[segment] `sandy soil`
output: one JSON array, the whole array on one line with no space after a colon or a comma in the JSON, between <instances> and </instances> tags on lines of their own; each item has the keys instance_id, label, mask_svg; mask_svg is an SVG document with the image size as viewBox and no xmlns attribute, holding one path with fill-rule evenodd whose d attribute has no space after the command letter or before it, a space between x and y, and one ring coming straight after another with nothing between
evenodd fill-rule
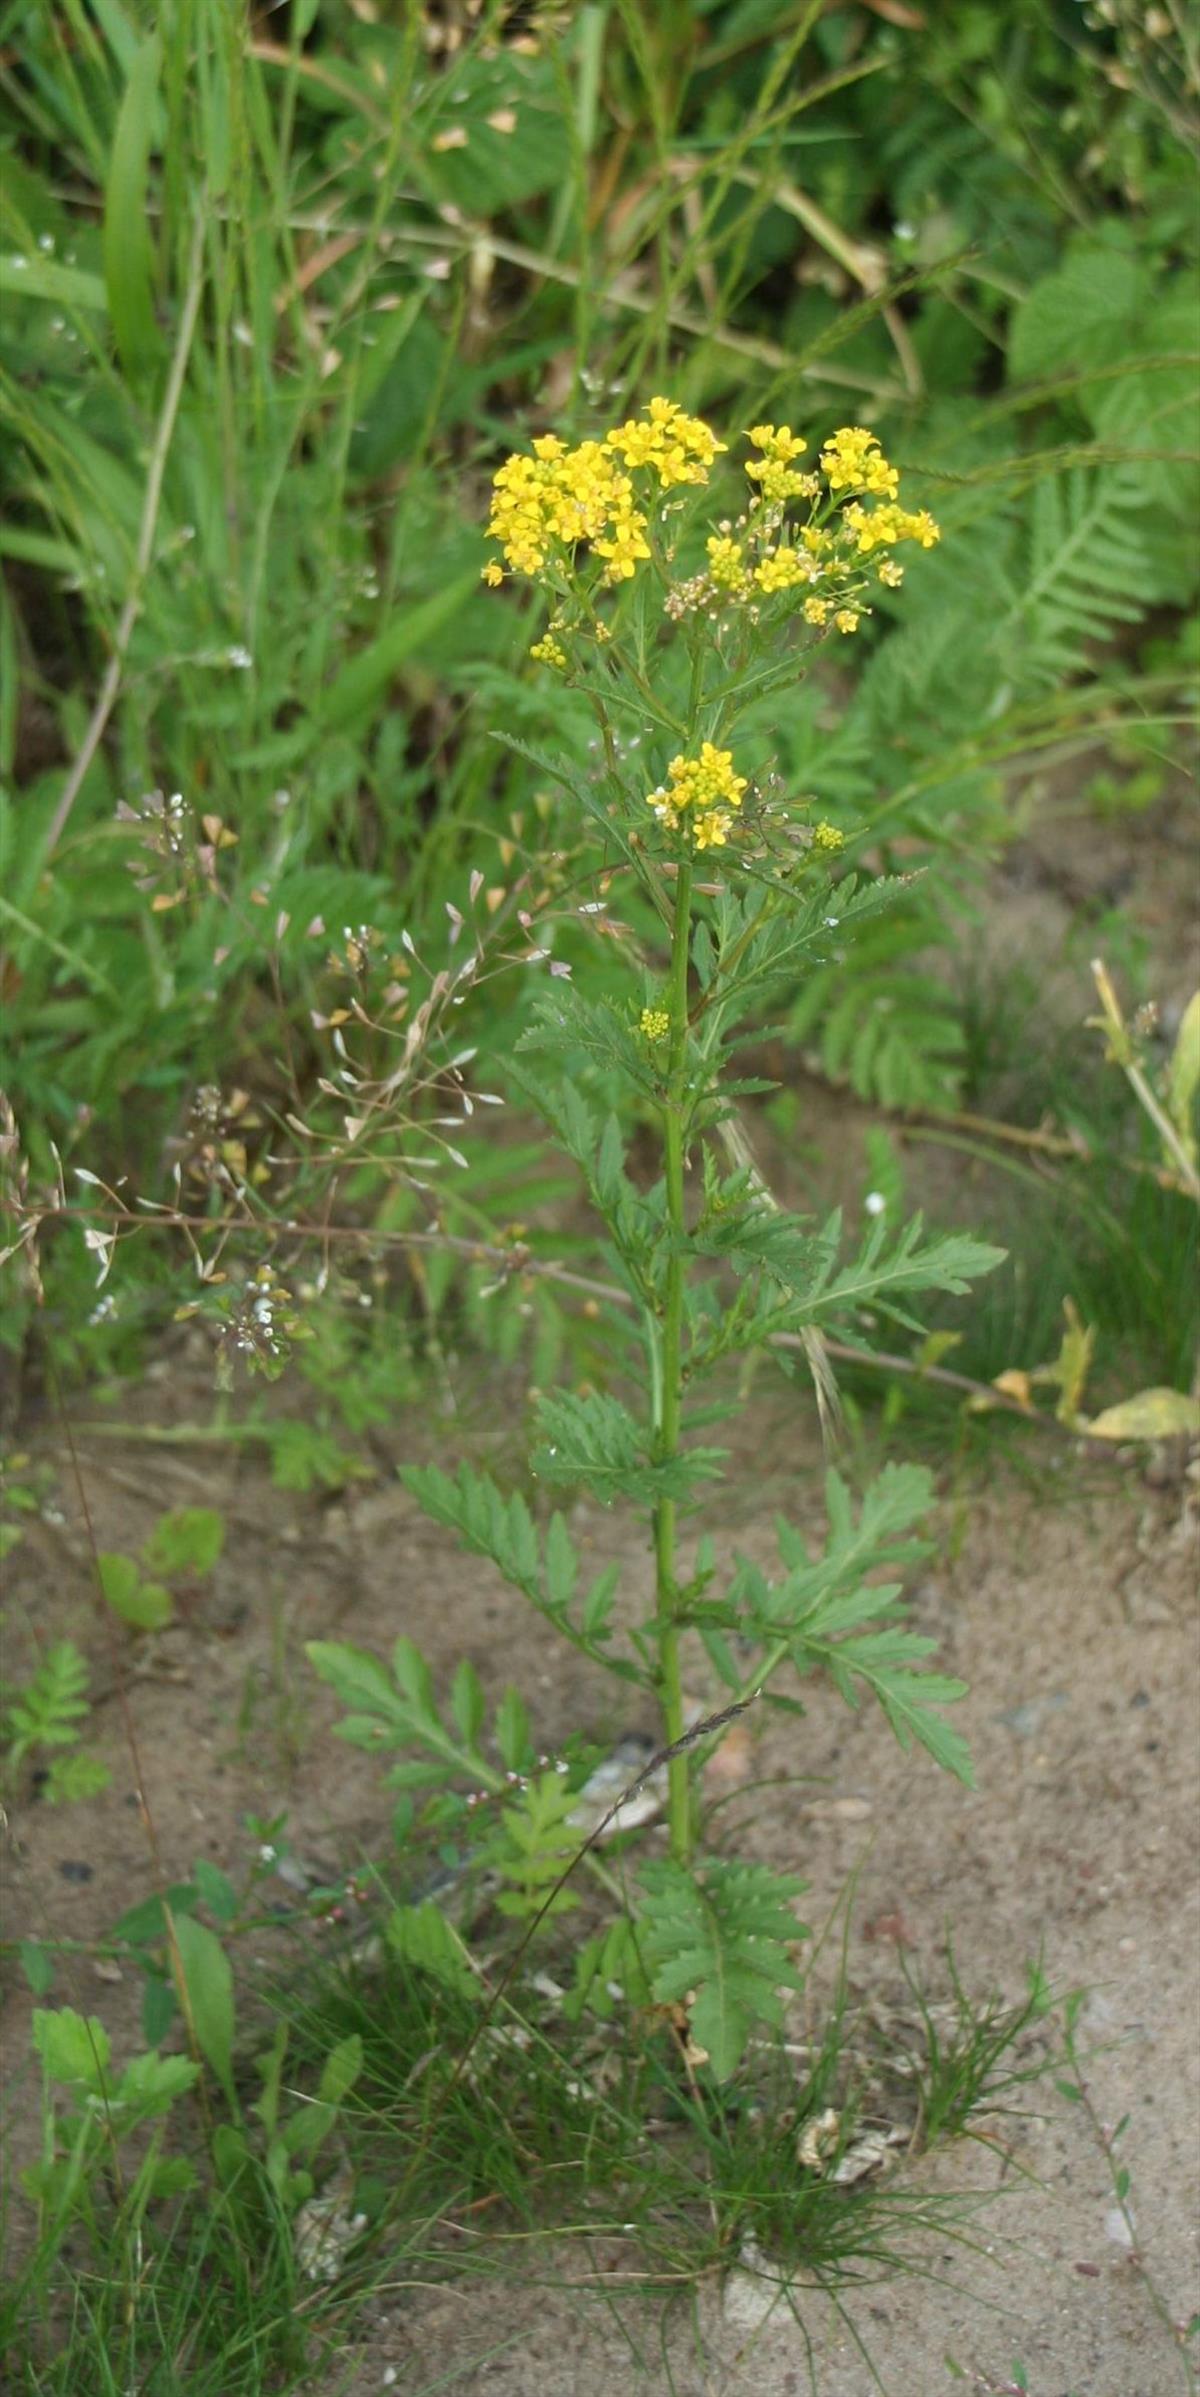
<instances>
[{"instance_id":1,"label":"sandy soil","mask_svg":"<svg viewBox=\"0 0 1200 2397\"><path fill-rule=\"evenodd\" d=\"M883 1722L814 1685L807 1719L770 1718L756 1728L753 1771L812 1778L738 1811L740 1844L810 1881L804 1912L818 1924L858 1871L848 1962L856 1991L887 2004L902 1998L898 1938L936 1989L949 1929L965 1986L1020 1996L1026 1961L1040 1952L1057 1987L1083 1986L1095 2103L1107 2122L1130 2116L1123 2142L1142 2251L1176 2319L1199 2304L1200 2112L1196 1530L1192 1479L1152 1489L1136 1466L1094 1465L1057 1446L1039 1451L1038 1485L997 1460L990 1478L944 1496L937 1554L913 1589L913 1616L972 1691L959 1713L978 1762L974 1793L899 1752ZM626 2387L698 2397L789 2397L816 2382L824 2397L929 2397L953 2387L947 2355L988 2389L1022 2360L1033 2397L1165 2397L1187 2385L1179 2356L1122 2244L1104 2160L1082 2114L1043 2089L1016 2134L1013 2164L961 2145L915 2167L921 2184L1004 2188L973 2230L983 2252L927 2251L928 2277L884 2283L849 2296L853 2334L814 2290L782 2293L744 2273L669 2304L554 2284L555 2269L396 2292L369 2314L330 2389L455 2387L495 2397L593 2397ZM548 1747L578 1728L604 1741L629 1728L605 1686L567 1650L556 1655L518 1597L423 1519L388 1475L329 1506L282 1496L249 1457L84 1439L80 1461L100 1546L131 1547L163 1506L209 1497L227 1510L229 1541L216 1577L173 1628L120 1657L164 1870L181 1877L199 1854L235 1871L248 1850L244 1814L286 1810L297 1851L330 1867L369 1851L386 1812L366 1761L328 1738L331 1709L303 1663L302 1640L337 1634L380 1647L404 1629L442 1673L462 1654L521 1682ZM8 1935L90 1940L151 1883L110 1644L89 1599L80 1503L63 1473L60 1524L36 1522L10 1564L9 1673L20 1673L25 1634L75 1636L93 1658L97 1743L113 1765L113 1788L87 1808L14 1807L7 1833ZM756 1400L737 1437L745 1464L722 1542L767 1561L775 1508L816 1531L820 1483L804 1394L778 1389ZM137 1991L78 1959L56 1992L110 2024L118 2057L137 2041ZM502 1455L506 1396L479 1388L468 1424L446 1428L445 1443ZM22 2058L28 1995L10 1979L6 2007L15 2145L31 2087ZM578 1509L576 1534L598 1560L614 1552L612 1520ZM396 1455L430 1447L429 1421L397 1426ZM160 1421L185 1382L172 1375L146 1404ZM626 1576L634 1605L643 1566L633 1557Z\"/></svg>"}]
</instances>

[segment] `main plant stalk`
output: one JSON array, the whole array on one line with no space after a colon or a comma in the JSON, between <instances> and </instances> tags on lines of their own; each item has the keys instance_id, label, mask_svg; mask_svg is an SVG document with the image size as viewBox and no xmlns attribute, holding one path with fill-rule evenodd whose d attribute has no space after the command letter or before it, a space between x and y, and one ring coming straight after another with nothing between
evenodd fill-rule
<instances>
[{"instance_id":1,"label":"main plant stalk","mask_svg":"<svg viewBox=\"0 0 1200 2397\"><path fill-rule=\"evenodd\" d=\"M685 1263L684 1154L687 1099L687 989L692 887L691 861L680 861L676 878L668 1004L670 1024L666 1095L663 1110L666 1206L670 1242L662 1316L661 1389L656 1449L659 1462L667 1462L678 1453L681 1409ZM685 1728L680 1670L679 1592L676 1565L676 1501L664 1497L654 1511L654 1529L661 1706L667 1743L679 1741ZM680 1862L689 1861L692 1842L691 1794L688 1758L678 1755L668 1765L668 1817L672 1855Z\"/></svg>"}]
</instances>

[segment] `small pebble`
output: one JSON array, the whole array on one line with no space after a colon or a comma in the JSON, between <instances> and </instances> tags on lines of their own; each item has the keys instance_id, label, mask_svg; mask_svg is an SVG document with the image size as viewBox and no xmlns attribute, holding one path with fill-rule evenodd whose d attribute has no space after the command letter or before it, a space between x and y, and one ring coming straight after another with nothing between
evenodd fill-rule
<instances>
[{"instance_id":1,"label":"small pebble","mask_svg":"<svg viewBox=\"0 0 1200 2397\"><path fill-rule=\"evenodd\" d=\"M87 1884L93 1877L93 1868L85 1862L66 1860L59 1863L58 1870L62 1878L73 1884Z\"/></svg>"}]
</instances>

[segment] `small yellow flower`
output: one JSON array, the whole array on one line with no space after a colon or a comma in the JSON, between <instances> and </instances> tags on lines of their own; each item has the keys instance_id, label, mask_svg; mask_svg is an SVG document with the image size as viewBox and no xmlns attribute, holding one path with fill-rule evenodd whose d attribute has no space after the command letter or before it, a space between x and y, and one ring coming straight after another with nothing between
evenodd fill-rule
<instances>
[{"instance_id":1,"label":"small yellow flower","mask_svg":"<svg viewBox=\"0 0 1200 2397\"><path fill-rule=\"evenodd\" d=\"M807 450L807 443L803 438L793 434L789 426L776 427L768 424L761 424L750 429L747 437L753 445L781 463L787 464Z\"/></svg>"},{"instance_id":2,"label":"small yellow flower","mask_svg":"<svg viewBox=\"0 0 1200 2397\"><path fill-rule=\"evenodd\" d=\"M706 740L696 759L678 755L669 764L666 783L650 796L650 805L666 829L676 831L689 810L694 842L697 849L724 845L734 812L739 811L748 783L733 770L732 752L719 750Z\"/></svg>"},{"instance_id":3,"label":"small yellow flower","mask_svg":"<svg viewBox=\"0 0 1200 2397\"><path fill-rule=\"evenodd\" d=\"M482 578L487 585L494 588L500 586L505 579L503 570L497 561L489 560L482 568Z\"/></svg>"},{"instance_id":4,"label":"small yellow flower","mask_svg":"<svg viewBox=\"0 0 1200 2397\"><path fill-rule=\"evenodd\" d=\"M835 493L845 489L858 489L894 501L899 485L899 475L882 454L877 436L864 427L842 427L823 446L820 463L830 490Z\"/></svg>"},{"instance_id":5,"label":"small yellow flower","mask_svg":"<svg viewBox=\"0 0 1200 2397\"><path fill-rule=\"evenodd\" d=\"M762 591L769 594L790 589L801 583L810 583L814 578L815 570L809 559L787 544L781 544L772 552L767 554L755 569L754 580Z\"/></svg>"},{"instance_id":6,"label":"small yellow flower","mask_svg":"<svg viewBox=\"0 0 1200 2397\"><path fill-rule=\"evenodd\" d=\"M650 1007L643 1009L640 1019L639 1029L644 1038L651 1043L657 1043L668 1037L670 1030L670 1016L666 1010Z\"/></svg>"},{"instance_id":7,"label":"small yellow flower","mask_svg":"<svg viewBox=\"0 0 1200 2397\"><path fill-rule=\"evenodd\" d=\"M811 597L804 602L803 613L807 623L816 626L822 626L827 622L830 611L829 603L822 599Z\"/></svg>"},{"instance_id":8,"label":"small yellow flower","mask_svg":"<svg viewBox=\"0 0 1200 2397\"><path fill-rule=\"evenodd\" d=\"M868 512L857 503L852 503L844 509L843 524L854 536L854 545L860 555L870 555L876 548L915 539L923 548L932 548L940 537L939 528L927 511L911 512L889 503Z\"/></svg>"},{"instance_id":9,"label":"small yellow flower","mask_svg":"<svg viewBox=\"0 0 1200 2397\"><path fill-rule=\"evenodd\" d=\"M560 669L565 669L568 663L567 654L552 632L548 632L530 647L529 654L532 659Z\"/></svg>"},{"instance_id":10,"label":"small yellow flower","mask_svg":"<svg viewBox=\"0 0 1200 2397\"><path fill-rule=\"evenodd\" d=\"M820 820L813 829L813 844L816 849L830 853L836 853L844 847L844 835L834 826L826 820Z\"/></svg>"},{"instance_id":11,"label":"small yellow flower","mask_svg":"<svg viewBox=\"0 0 1200 2397\"><path fill-rule=\"evenodd\" d=\"M860 612L852 608L843 608L836 611L833 620L838 631L846 636L856 631L861 620Z\"/></svg>"},{"instance_id":12,"label":"small yellow flower","mask_svg":"<svg viewBox=\"0 0 1200 2397\"><path fill-rule=\"evenodd\" d=\"M792 497L809 495L812 478L793 471L792 461L806 450L806 441L793 434L790 427L761 424L751 429L747 437L752 445L764 452L761 457L747 462L746 474L758 484L763 499L772 504L781 503Z\"/></svg>"},{"instance_id":13,"label":"small yellow flower","mask_svg":"<svg viewBox=\"0 0 1200 2397\"><path fill-rule=\"evenodd\" d=\"M728 833L733 820L729 811L725 809L713 809L697 817L694 824L694 845L698 852L726 845Z\"/></svg>"},{"instance_id":14,"label":"small yellow flower","mask_svg":"<svg viewBox=\"0 0 1200 2397\"><path fill-rule=\"evenodd\" d=\"M658 395L652 398L644 415L608 432L605 445L616 452L630 468L652 467L663 491L681 484L706 484L714 458L726 448L702 420L687 416L677 403Z\"/></svg>"},{"instance_id":15,"label":"small yellow flower","mask_svg":"<svg viewBox=\"0 0 1200 2397\"><path fill-rule=\"evenodd\" d=\"M879 582L888 587L897 589L904 581L904 568L889 556L879 562L876 570Z\"/></svg>"}]
</instances>

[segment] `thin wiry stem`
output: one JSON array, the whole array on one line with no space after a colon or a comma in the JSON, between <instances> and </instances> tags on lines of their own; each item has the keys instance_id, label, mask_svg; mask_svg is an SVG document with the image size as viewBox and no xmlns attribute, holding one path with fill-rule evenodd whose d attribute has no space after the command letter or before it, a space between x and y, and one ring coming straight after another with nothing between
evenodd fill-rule
<instances>
[{"instance_id":1,"label":"thin wiry stem","mask_svg":"<svg viewBox=\"0 0 1200 2397\"><path fill-rule=\"evenodd\" d=\"M49 858L58 844L100 743L119 692L126 654L141 607L145 582L150 568L167 461L173 437L203 290L204 217L198 215L193 230L186 293L148 469L139 533L128 591L115 633L111 654L83 740L60 795L48 832L44 857Z\"/></svg>"}]
</instances>

